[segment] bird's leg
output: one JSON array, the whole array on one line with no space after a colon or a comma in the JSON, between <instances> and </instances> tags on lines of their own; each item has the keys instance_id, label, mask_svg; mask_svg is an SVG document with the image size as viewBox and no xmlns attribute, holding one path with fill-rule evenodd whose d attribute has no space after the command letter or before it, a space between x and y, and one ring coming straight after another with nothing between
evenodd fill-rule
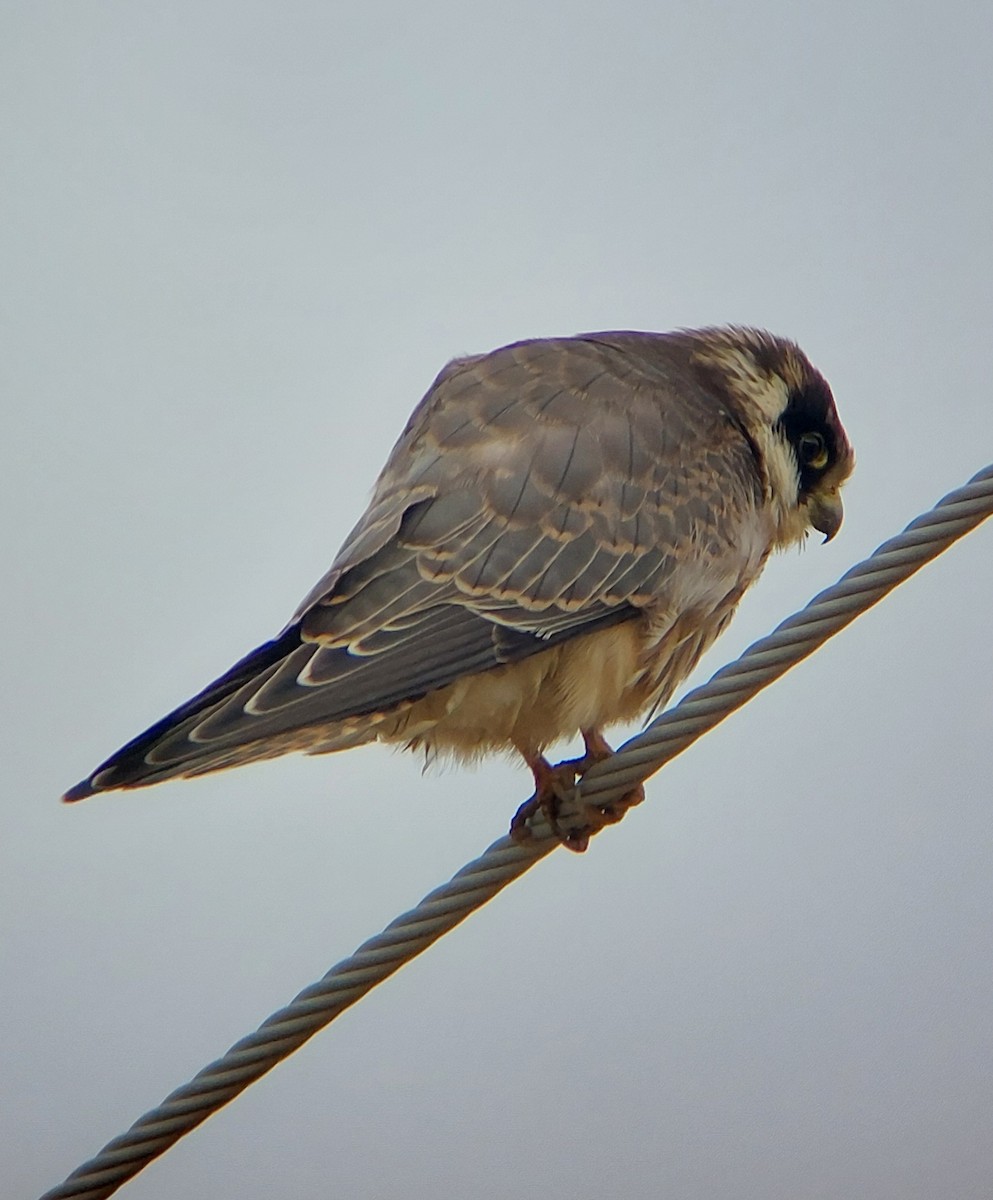
<instances>
[{"instance_id":1,"label":"bird's leg","mask_svg":"<svg viewBox=\"0 0 993 1200\"><path fill-rule=\"evenodd\" d=\"M582 730L586 753L582 757L552 766L542 755L522 752L535 778L535 794L519 808L511 824L510 836L520 842L531 836L527 823L530 817L540 811L544 813L552 830L564 846L576 852L583 852L588 846L590 837L605 826L620 821L628 809L644 800L644 788L640 785L619 799L603 807L584 803L575 796L576 781L591 767L614 753L598 729Z\"/></svg>"},{"instance_id":2,"label":"bird's leg","mask_svg":"<svg viewBox=\"0 0 993 1200\"><path fill-rule=\"evenodd\" d=\"M606 825L619 822L630 808L640 804L645 798L644 786L639 784L629 792L603 807L589 804L583 806L588 814L598 814L599 823L593 832ZM591 766L612 756L614 752L598 729L582 730L586 752L580 774L584 774Z\"/></svg>"},{"instance_id":3,"label":"bird's leg","mask_svg":"<svg viewBox=\"0 0 993 1200\"><path fill-rule=\"evenodd\" d=\"M579 760L567 761L553 766L540 754L522 752L535 779L535 793L520 806L511 823L509 836L520 842L528 840L532 835L527 821L539 812L544 813L552 830L564 845L577 852L583 852L588 844L588 837L574 837L560 830L559 816L574 794L577 772L575 765Z\"/></svg>"}]
</instances>

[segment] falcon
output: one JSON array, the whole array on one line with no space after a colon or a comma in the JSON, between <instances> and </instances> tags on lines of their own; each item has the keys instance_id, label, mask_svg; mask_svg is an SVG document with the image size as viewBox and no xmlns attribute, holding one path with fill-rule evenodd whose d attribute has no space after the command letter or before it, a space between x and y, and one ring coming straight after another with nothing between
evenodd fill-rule
<instances>
[{"instance_id":1,"label":"falcon","mask_svg":"<svg viewBox=\"0 0 993 1200\"><path fill-rule=\"evenodd\" d=\"M295 751L321 755L377 740L469 761L489 752L517 751L534 774L535 793L514 818L511 834L526 839L531 815L541 809L565 846L582 851L592 834L644 797L640 788L607 810L582 805L567 821L562 815L584 770L612 752L602 730L662 707L725 626L772 552L802 543L812 528L831 540L842 524L841 489L855 461L828 384L795 343L756 329L728 327L663 333L609 332L524 341L446 365L414 411L376 483L371 502L328 570L281 632L120 750L65 795L66 801L215 771ZM578 734L585 740L584 756L553 767L543 753L555 742Z\"/></svg>"}]
</instances>

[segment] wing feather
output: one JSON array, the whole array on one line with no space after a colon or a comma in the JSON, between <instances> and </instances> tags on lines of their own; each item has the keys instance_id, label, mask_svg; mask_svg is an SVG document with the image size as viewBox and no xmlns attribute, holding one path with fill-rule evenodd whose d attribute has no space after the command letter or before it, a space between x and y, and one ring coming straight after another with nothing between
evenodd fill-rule
<instances>
[{"instance_id":1,"label":"wing feather","mask_svg":"<svg viewBox=\"0 0 993 1200\"><path fill-rule=\"evenodd\" d=\"M99 787L132 786L235 761L233 746L264 747L295 731L313 729L312 744L334 745L339 723L390 711L467 675L526 658L564 640L636 617L646 606L671 604L668 585L685 559L730 548L736 529L733 513L761 504L761 487L752 450L734 421L688 372L680 377L663 345L666 335L615 335L521 343L446 367L410 419L380 476L369 508L280 638L260 649L111 759L70 795L73 799ZM345 723L342 739L361 740Z\"/></svg>"}]
</instances>

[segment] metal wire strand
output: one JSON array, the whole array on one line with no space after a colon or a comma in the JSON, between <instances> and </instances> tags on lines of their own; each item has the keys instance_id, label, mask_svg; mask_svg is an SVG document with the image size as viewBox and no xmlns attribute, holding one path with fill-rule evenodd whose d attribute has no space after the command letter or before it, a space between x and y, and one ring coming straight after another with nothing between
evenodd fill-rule
<instances>
[{"instance_id":1,"label":"metal wire strand","mask_svg":"<svg viewBox=\"0 0 993 1200\"><path fill-rule=\"evenodd\" d=\"M600 806L620 798L816 649L948 547L989 517L993 508L993 464L978 472L966 485L948 494L931 510L910 523L901 534L883 543L871 556L846 572L836 583L813 598L804 608L781 623L772 633L749 646L738 659L717 672L706 684L692 691L639 734L624 744L616 755L595 765L581 778L580 791L583 801Z\"/></svg>"},{"instance_id":2,"label":"metal wire strand","mask_svg":"<svg viewBox=\"0 0 993 1200\"><path fill-rule=\"evenodd\" d=\"M102 1200L300 1046L360 998L502 890L558 845L543 818L532 823L532 840L520 845L505 835L452 878L330 971L176 1091L44 1196L41 1200ZM822 593L667 712L582 778L582 800L601 805L624 795L922 567L993 513L993 464L944 499Z\"/></svg>"}]
</instances>

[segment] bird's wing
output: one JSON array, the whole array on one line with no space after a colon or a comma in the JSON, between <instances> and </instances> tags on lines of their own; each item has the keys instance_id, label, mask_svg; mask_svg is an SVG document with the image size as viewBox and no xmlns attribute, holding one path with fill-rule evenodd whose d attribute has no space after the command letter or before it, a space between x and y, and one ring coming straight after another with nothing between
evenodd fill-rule
<instances>
[{"instance_id":1,"label":"bird's wing","mask_svg":"<svg viewBox=\"0 0 993 1200\"><path fill-rule=\"evenodd\" d=\"M564 640L634 617L641 609L665 599L669 581L685 560L719 562L735 541L738 515L762 499L755 457L741 430L713 398L651 357L651 344L619 338L530 341L447 366L412 416L377 483L371 504L332 565L279 639L262 647L107 763L97 787L128 786L130 770L175 774L182 761L366 714L382 713L468 675L527 657Z\"/></svg>"}]
</instances>

